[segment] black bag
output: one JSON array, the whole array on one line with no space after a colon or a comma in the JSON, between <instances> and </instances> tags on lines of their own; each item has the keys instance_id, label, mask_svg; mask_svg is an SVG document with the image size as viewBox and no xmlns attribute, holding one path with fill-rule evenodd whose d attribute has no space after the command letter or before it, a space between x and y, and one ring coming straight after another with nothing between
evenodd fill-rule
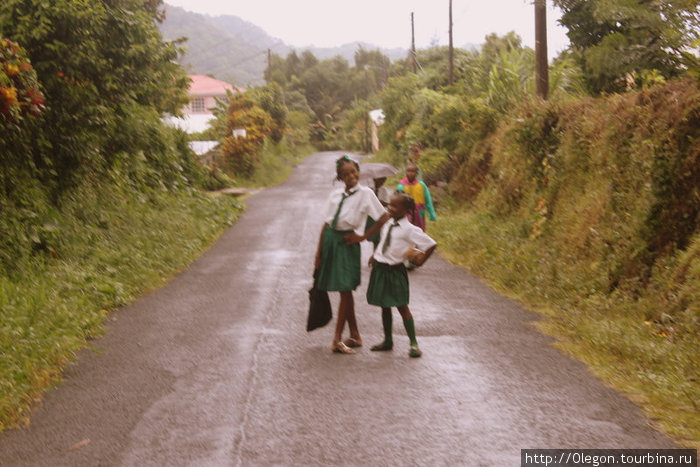
<instances>
[{"instance_id":1,"label":"black bag","mask_svg":"<svg viewBox=\"0 0 700 467\"><path fill-rule=\"evenodd\" d=\"M311 331L317 328L322 327L329 323L332 318L332 311L330 302L327 291L320 290L316 288L317 272L315 272L313 286L309 291L309 297L310 303L306 331Z\"/></svg>"}]
</instances>

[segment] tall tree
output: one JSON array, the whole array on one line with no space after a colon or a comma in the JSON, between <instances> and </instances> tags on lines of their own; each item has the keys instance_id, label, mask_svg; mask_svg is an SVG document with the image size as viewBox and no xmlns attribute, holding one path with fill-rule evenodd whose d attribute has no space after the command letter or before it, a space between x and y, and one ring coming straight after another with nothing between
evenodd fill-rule
<instances>
[{"instance_id":1,"label":"tall tree","mask_svg":"<svg viewBox=\"0 0 700 467\"><path fill-rule=\"evenodd\" d=\"M187 79L184 72L174 61L178 54L177 45L163 41L157 28L157 21L161 20L162 0L105 0L98 2L63 0L5 0L0 13L0 34L19 42L27 51L46 95L46 109L32 139L32 155L47 183L54 183L59 190L76 179L81 171L98 171L106 169L114 162L116 154L134 154L141 151L149 155L148 135L123 135L123 127L134 127L125 123L134 118L157 120L160 112L177 112L186 99Z\"/></svg>"},{"instance_id":2,"label":"tall tree","mask_svg":"<svg viewBox=\"0 0 700 467\"><path fill-rule=\"evenodd\" d=\"M665 77L675 76L689 68L698 66L698 57L690 51L700 35L700 12L698 0L672 0L663 2L655 0L555 0L555 4L563 10L561 23L567 28L572 50L583 70L589 90L594 93L619 91L627 85L627 77L639 77L648 71L655 70Z\"/></svg>"}]
</instances>

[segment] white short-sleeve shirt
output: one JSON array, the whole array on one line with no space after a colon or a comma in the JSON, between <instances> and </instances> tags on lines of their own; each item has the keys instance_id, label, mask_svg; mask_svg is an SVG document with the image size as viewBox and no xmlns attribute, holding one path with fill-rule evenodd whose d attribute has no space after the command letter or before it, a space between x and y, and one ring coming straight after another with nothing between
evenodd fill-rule
<instances>
[{"instance_id":1,"label":"white short-sleeve shirt","mask_svg":"<svg viewBox=\"0 0 700 467\"><path fill-rule=\"evenodd\" d=\"M381 230L380 239L374 253L374 257L376 261L392 265L396 265L406 261L405 253L411 248L415 247L424 252L436 244L435 240L430 237L420 228L412 224L408 221L407 217L403 217L397 222L393 219L389 219L383 226ZM395 222L398 225L391 230L391 240L386 252L382 252L388 231Z\"/></svg>"},{"instance_id":2,"label":"white short-sleeve shirt","mask_svg":"<svg viewBox=\"0 0 700 467\"><path fill-rule=\"evenodd\" d=\"M367 215L377 221L386 211L379 201L371 188L358 184L350 190L350 196L347 196L339 213L336 230L345 231L352 230L358 233L362 232L366 224ZM326 203L324 210L324 221L330 226L345 192L345 188L343 187L335 190L331 193Z\"/></svg>"}]
</instances>

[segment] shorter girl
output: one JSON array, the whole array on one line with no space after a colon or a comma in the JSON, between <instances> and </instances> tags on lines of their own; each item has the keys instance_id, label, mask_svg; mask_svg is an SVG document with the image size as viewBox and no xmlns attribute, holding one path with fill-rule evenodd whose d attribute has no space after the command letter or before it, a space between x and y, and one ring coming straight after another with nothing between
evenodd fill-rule
<instances>
[{"instance_id":1,"label":"shorter girl","mask_svg":"<svg viewBox=\"0 0 700 467\"><path fill-rule=\"evenodd\" d=\"M372 351L387 351L393 349L391 307L396 307L403 318L403 322L410 341L409 356L415 358L423 355L417 343L413 318L408 306L409 300L409 289L407 269L405 265L406 258L414 266L421 266L432 254L436 247L436 242L418 227L410 223L405 215L416 207L413 200L408 194L398 193L391 197L388 209L391 219L384 224L381 230L381 238L370 261L372 269L367 294L368 303L382 308L382 320L384 332L384 341L372 347Z\"/></svg>"}]
</instances>

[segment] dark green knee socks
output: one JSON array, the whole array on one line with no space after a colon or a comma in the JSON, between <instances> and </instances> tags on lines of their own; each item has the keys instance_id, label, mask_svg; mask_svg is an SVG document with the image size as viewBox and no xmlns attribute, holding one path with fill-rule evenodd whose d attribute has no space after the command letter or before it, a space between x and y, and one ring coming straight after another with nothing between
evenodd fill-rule
<instances>
[{"instance_id":1,"label":"dark green knee socks","mask_svg":"<svg viewBox=\"0 0 700 467\"><path fill-rule=\"evenodd\" d=\"M382 319L384 334L384 344L389 346L393 345L392 330L392 315L391 311L386 312L382 311ZM410 341L410 346L418 346L416 336L414 319L403 320L404 326Z\"/></svg>"},{"instance_id":2,"label":"dark green knee socks","mask_svg":"<svg viewBox=\"0 0 700 467\"><path fill-rule=\"evenodd\" d=\"M410 345L413 346L417 347L418 345L416 338L415 327L414 321L412 317L411 319L405 320L403 321L404 325L405 328L410 341Z\"/></svg>"},{"instance_id":3,"label":"dark green knee socks","mask_svg":"<svg viewBox=\"0 0 700 467\"><path fill-rule=\"evenodd\" d=\"M384 334L384 344L389 346L393 345L392 332L392 315L391 310L386 311L382 310L382 319Z\"/></svg>"}]
</instances>

